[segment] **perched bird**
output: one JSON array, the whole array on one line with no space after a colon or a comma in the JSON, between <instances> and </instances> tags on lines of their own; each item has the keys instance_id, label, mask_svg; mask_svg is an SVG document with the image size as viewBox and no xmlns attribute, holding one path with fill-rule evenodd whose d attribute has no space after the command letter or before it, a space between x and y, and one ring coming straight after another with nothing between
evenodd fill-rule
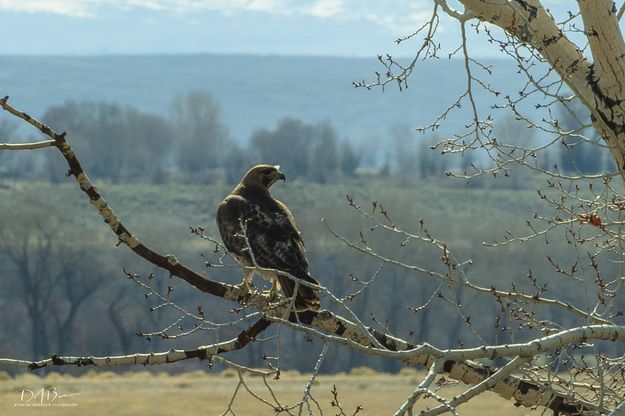
<instances>
[{"instance_id":1,"label":"perched bird","mask_svg":"<svg viewBox=\"0 0 625 416\"><path fill-rule=\"evenodd\" d=\"M252 167L243 177L237 186L220 204L217 211L217 223L223 241L227 249L243 268L244 276L242 286L247 292L254 272L273 282L271 292L276 295L281 287L286 298L292 298L295 292L296 282L279 271L285 272L303 281L318 284L317 280L310 275L303 241L290 211L285 204L274 198L268 190L278 180L285 180L285 176L280 171L280 166L261 164ZM318 290L299 283L294 300L295 310L319 310ZM262 270L257 267L276 270L274 271Z\"/></svg>"}]
</instances>

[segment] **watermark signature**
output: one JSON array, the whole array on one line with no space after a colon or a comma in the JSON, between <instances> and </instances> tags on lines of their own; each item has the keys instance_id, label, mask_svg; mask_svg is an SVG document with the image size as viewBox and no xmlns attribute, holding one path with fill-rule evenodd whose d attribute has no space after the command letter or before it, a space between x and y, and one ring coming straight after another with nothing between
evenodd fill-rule
<instances>
[{"instance_id":1,"label":"watermark signature","mask_svg":"<svg viewBox=\"0 0 625 416\"><path fill-rule=\"evenodd\" d=\"M78 402L68 399L78 396L80 393L61 394L56 387L43 387L39 389L35 389L21 388L17 390L19 397L19 401L13 404L16 407L78 407Z\"/></svg>"}]
</instances>

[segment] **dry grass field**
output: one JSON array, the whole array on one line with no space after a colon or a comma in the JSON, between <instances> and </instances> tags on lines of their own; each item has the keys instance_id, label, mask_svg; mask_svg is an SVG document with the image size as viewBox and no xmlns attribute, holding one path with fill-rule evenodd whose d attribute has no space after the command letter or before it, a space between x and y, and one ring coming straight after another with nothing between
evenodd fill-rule
<instances>
[{"instance_id":1,"label":"dry grass field","mask_svg":"<svg viewBox=\"0 0 625 416\"><path fill-rule=\"evenodd\" d=\"M0 416L43 414L50 415L113 415L117 416L138 415L164 416L169 415L222 415L227 408L239 380L234 370L226 370L217 374L198 371L172 376L163 373L133 372L120 375L110 372L96 372L92 370L80 377L52 373L42 378L32 374L25 374L12 378L0 372ZM331 407L333 385L337 386L340 402L346 413L351 415L359 404L363 406L362 415L391 415L414 389L420 374L407 369L396 375L376 373L368 369L358 369L351 374L319 376L313 388L313 394L327 416L339 413ZM459 413L466 415L521 415L530 413L528 409L519 408L492 393L488 393L459 408ZM294 372L285 372L279 380L270 380L270 384L280 404L293 404L299 402L308 377ZM276 415L275 411L269 405L260 403L241 387L233 406L236 415ZM274 402L261 377L246 376L246 383L250 389L270 402ZM444 388L440 393L449 398L460 392L461 386ZM420 402L419 409L423 409L426 403L433 405L434 401Z\"/></svg>"}]
</instances>

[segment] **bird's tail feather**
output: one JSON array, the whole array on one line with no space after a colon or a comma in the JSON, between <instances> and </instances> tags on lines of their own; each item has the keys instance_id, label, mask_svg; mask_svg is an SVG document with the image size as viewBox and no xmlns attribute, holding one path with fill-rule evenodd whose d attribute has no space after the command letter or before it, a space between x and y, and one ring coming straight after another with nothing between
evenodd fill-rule
<instances>
[{"instance_id":1,"label":"bird's tail feather","mask_svg":"<svg viewBox=\"0 0 625 416\"><path fill-rule=\"evenodd\" d=\"M295 307L298 311L309 310L319 310L320 306L318 290L299 284L298 291L294 301ZM278 279L280 284L286 297L289 298L293 297L296 283L288 277L279 274ZM312 276L308 275L303 277L304 280L314 284L319 284Z\"/></svg>"},{"instance_id":2,"label":"bird's tail feather","mask_svg":"<svg viewBox=\"0 0 625 416\"><path fill-rule=\"evenodd\" d=\"M319 310L320 306L318 291L312 288L306 286L300 285L298 290L298 294L295 299L295 306L297 310Z\"/></svg>"}]
</instances>

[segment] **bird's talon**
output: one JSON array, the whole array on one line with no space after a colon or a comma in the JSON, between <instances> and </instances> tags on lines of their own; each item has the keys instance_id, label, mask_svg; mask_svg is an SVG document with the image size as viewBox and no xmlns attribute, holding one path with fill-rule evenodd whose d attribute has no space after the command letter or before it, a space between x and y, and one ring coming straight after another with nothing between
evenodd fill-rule
<instances>
[{"instance_id":1,"label":"bird's talon","mask_svg":"<svg viewBox=\"0 0 625 416\"><path fill-rule=\"evenodd\" d=\"M250 284L246 282L243 282L234 286L241 290L247 295L250 295L251 291L251 286Z\"/></svg>"},{"instance_id":2,"label":"bird's talon","mask_svg":"<svg viewBox=\"0 0 625 416\"><path fill-rule=\"evenodd\" d=\"M268 298L270 302L274 302L278 300L279 298L279 294L276 292L272 290L267 290L269 291L264 291L262 292L263 296L269 297Z\"/></svg>"}]
</instances>

